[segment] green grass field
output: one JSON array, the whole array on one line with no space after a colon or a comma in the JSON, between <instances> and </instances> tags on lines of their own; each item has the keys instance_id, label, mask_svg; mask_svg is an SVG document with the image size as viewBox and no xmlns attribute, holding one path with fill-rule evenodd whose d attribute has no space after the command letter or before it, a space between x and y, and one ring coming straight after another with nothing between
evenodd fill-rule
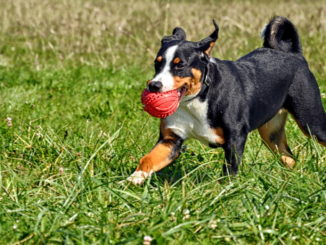
<instances>
[{"instance_id":1,"label":"green grass field","mask_svg":"<svg viewBox=\"0 0 326 245\"><path fill-rule=\"evenodd\" d=\"M248 1L114 1L20 0L10 1L0 0L0 238L0 244L142 244L146 235L153 238L152 244L326 244L326 153L325 148L302 134L292 119L287 124L288 141L297 159L297 167L290 171L280 164L278 157L267 151L256 131L252 133L247 144L239 175L231 179L221 177L221 168L224 161L223 150L207 148L196 141L187 142L185 151L173 164L154 176L142 186L134 186L124 181L137 166L139 158L149 151L157 140L159 120L152 118L141 110L140 93L153 74L153 61L163 35L168 35L176 25L184 26L190 40L199 40L212 32L213 26L211 21L214 17L220 26L220 38L212 55L224 59L236 59L262 44L259 33L272 15L283 15L289 17L297 27L301 38L304 54L317 78L326 106L326 6L325 1Z\"/></svg>"}]
</instances>

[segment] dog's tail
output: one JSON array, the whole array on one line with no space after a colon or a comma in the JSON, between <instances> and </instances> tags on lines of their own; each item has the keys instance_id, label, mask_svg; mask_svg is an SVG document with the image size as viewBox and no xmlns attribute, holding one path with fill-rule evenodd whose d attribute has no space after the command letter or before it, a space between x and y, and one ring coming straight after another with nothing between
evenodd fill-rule
<instances>
[{"instance_id":1,"label":"dog's tail","mask_svg":"<svg viewBox=\"0 0 326 245\"><path fill-rule=\"evenodd\" d=\"M270 22L267 24L262 33L262 37L264 41L263 45L264 47L279 50L286 52L301 53L301 47L299 37L296 29L294 26L286 17L277 16L272 18Z\"/></svg>"}]
</instances>

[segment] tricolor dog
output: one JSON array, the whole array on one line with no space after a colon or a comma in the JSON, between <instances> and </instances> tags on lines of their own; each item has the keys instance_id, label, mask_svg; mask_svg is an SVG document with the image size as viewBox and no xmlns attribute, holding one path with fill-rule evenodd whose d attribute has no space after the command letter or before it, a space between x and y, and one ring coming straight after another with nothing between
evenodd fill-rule
<instances>
[{"instance_id":1,"label":"tricolor dog","mask_svg":"<svg viewBox=\"0 0 326 245\"><path fill-rule=\"evenodd\" d=\"M293 24L287 19L283 17L274 17L265 28L263 32L263 47L255 50L235 61L221 60L210 56L211 51L218 37L219 28L214 21L215 30L210 36L198 42L187 41L185 31L178 27L173 30L173 34L162 39L160 49L155 60L155 77L148 82L148 90L152 92L162 92L178 89L182 97L179 107L175 113L161 120L159 140L152 150L142 158L136 170L128 179L135 184L140 184L153 173L162 169L179 156L180 150L184 141L190 138L194 138L211 147L223 147L226 161L223 167L224 174L236 174L242 157L247 137L250 132L257 129L263 140L270 149L280 154L281 160L287 167L291 168L296 164L287 142L284 128L288 113L291 114L305 135L315 137L322 145L326 146L326 114L322 105L320 92L315 78L302 54L298 34Z\"/></svg>"}]
</instances>

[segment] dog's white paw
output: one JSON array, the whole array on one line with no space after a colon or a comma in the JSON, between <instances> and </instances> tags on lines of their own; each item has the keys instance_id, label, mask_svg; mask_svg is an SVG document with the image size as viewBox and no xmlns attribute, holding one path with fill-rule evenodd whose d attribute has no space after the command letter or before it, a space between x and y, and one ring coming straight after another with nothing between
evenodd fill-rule
<instances>
[{"instance_id":1,"label":"dog's white paw","mask_svg":"<svg viewBox=\"0 0 326 245\"><path fill-rule=\"evenodd\" d=\"M126 179L136 185L140 185L144 183L144 182L153 172L154 171L148 172L140 171L139 169L139 171L135 171L131 176Z\"/></svg>"}]
</instances>

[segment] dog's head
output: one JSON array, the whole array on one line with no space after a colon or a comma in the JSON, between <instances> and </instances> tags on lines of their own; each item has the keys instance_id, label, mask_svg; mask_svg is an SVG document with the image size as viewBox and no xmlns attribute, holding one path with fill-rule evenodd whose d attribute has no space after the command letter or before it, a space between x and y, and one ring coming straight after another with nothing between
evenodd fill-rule
<instances>
[{"instance_id":1,"label":"dog's head","mask_svg":"<svg viewBox=\"0 0 326 245\"><path fill-rule=\"evenodd\" d=\"M218 37L218 33L219 29L217 24L213 21L215 28L214 32L209 36L198 42L194 42L186 41L186 35L184 30L177 26L173 31L172 35L164 37L161 42L161 47L157 55L154 63L155 65L155 74L153 79L148 81L148 89L152 92L164 92L177 89L184 95L195 95L200 91L202 84L202 76L204 76L205 70L208 63L210 53Z\"/></svg>"}]
</instances>

